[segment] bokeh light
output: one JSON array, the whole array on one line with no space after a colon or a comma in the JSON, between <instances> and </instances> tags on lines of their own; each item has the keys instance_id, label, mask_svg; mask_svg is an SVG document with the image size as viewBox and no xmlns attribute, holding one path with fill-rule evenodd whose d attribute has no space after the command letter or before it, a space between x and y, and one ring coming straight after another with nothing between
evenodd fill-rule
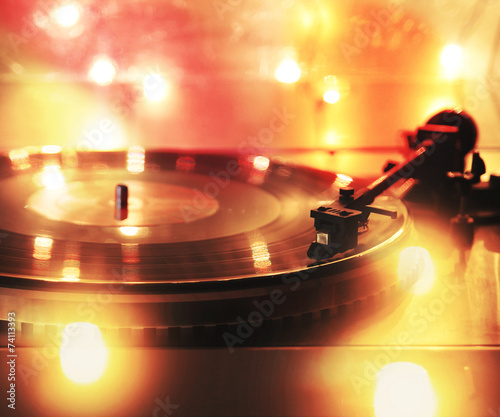
<instances>
[{"instance_id":1,"label":"bokeh light","mask_svg":"<svg viewBox=\"0 0 500 417\"><path fill-rule=\"evenodd\" d=\"M269 168L270 162L269 158L268 158L264 156L256 156L253 161L253 164L254 168L260 171L265 171Z\"/></svg>"},{"instance_id":2,"label":"bokeh light","mask_svg":"<svg viewBox=\"0 0 500 417\"><path fill-rule=\"evenodd\" d=\"M449 44L444 47L441 56L441 62L442 66L448 69L454 69L460 66L462 62L463 52L461 47L455 44Z\"/></svg>"},{"instance_id":3,"label":"bokeh light","mask_svg":"<svg viewBox=\"0 0 500 417\"><path fill-rule=\"evenodd\" d=\"M61 146L57 145L46 145L41 148L42 153L49 154L55 154L60 153L62 149Z\"/></svg>"},{"instance_id":4,"label":"bokeh light","mask_svg":"<svg viewBox=\"0 0 500 417\"><path fill-rule=\"evenodd\" d=\"M96 325L85 322L76 322L68 325L63 329L61 346L59 351L61 367L66 377L75 382L81 384L88 384L97 381L103 375L107 365L108 355L108 350L103 339L100 329Z\"/></svg>"},{"instance_id":5,"label":"bokeh light","mask_svg":"<svg viewBox=\"0 0 500 417\"><path fill-rule=\"evenodd\" d=\"M77 4L67 4L59 7L54 10L52 14L54 19L60 26L65 27L69 27L73 26L79 22L80 18L80 10Z\"/></svg>"},{"instance_id":6,"label":"bokeh light","mask_svg":"<svg viewBox=\"0 0 500 417\"><path fill-rule=\"evenodd\" d=\"M463 57L463 53L462 49L459 45L453 44L449 44L444 47L442 51L440 60L443 68L443 73L445 77L451 80L456 79L460 73L462 66Z\"/></svg>"},{"instance_id":7,"label":"bokeh light","mask_svg":"<svg viewBox=\"0 0 500 417\"><path fill-rule=\"evenodd\" d=\"M327 91L326 91L323 96L324 101L330 104L333 104L338 102L340 98L340 94L339 91L332 89Z\"/></svg>"},{"instance_id":8,"label":"bokeh light","mask_svg":"<svg viewBox=\"0 0 500 417\"><path fill-rule=\"evenodd\" d=\"M143 80L143 88L144 94L147 100L153 102L158 102L163 100L167 95L167 83L165 79L159 74L147 74Z\"/></svg>"},{"instance_id":9,"label":"bokeh light","mask_svg":"<svg viewBox=\"0 0 500 417\"><path fill-rule=\"evenodd\" d=\"M47 189L53 190L55 189L62 188L66 183L64 176L59 165L49 165L44 167L43 171L41 174L41 184ZM36 179L35 182L39 182ZM38 177L38 175L35 176Z\"/></svg>"},{"instance_id":10,"label":"bokeh light","mask_svg":"<svg viewBox=\"0 0 500 417\"><path fill-rule=\"evenodd\" d=\"M404 248L400 253L398 267L398 279L402 286L409 288L410 292L419 295L425 294L431 290L434 284L435 278L435 268L429 252L424 248L416 246Z\"/></svg>"},{"instance_id":11,"label":"bokeh light","mask_svg":"<svg viewBox=\"0 0 500 417\"><path fill-rule=\"evenodd\" d=\"M290 58L286 58L288 59L283 60L278 67L275 72L275 76L277 80L283 83L294 83L299 80L301 75L301 71L299 66L296 61Z\"/></svg>"},{"instance_id":12,"label":"bokeh light","mask_svg":"<svg viewBox=\"0 0 500 417\"><path fill-rule=\"evenodd\" d=\"M377 381L374 400L375 417L434 417L436 409L436 397L429 377L427 372L422 366L409 362L398 362L387 365L381 369L377 377Z\"/></svg>"},{"instance_id":13,"label":"bokeh light","mask_svg":"<svg viewBox=\"0 0 500 417\"><path fill-rule=\"evenodd\" d=\"M108 85L112 82L116 75L116 69L114 64L109 57L102 56L95 59L93 62L89 71L89 75L90 79L100 85Z\"/></svg>"}]
</instances>

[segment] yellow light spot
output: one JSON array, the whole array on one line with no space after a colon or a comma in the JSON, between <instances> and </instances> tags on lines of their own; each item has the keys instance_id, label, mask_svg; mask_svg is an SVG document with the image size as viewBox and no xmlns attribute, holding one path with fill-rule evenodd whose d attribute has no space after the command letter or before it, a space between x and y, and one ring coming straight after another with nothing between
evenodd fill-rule
<instances>
[{"instance_id":1,"label":"yellow light spot","mask_svg":"<svg viewBox=\"0 0 500 417\"><path fill-rule=\"evenodd\" d=\"M97 381L103 375L107 365L108 355L108 350L105 344L100 330L96 325L85 322L76 322L68 325L63 329L61 346L59 351L61 367L66 377L75 382L81 384L88 384Z\"/></svg>"},{"instance_id":2,"label":"yellow light spot","mask_svg":"<svg viewBox=\"0 0 500 417\"><path fill-rule=\"evenodd\" d=\"M70 27L75 25L79 21L80 17L80 11L79 7L75 4L68 4L60 7L56 9L52 12L52 16L59 25L65 27Z\"/></svg>"},{"instance_id":3,"label":"yellow light spot","mask_svg":"<svg viewBox=\"0 0 500 417\"><path fill-rule=\"evenodd\" d=\"M49 154L55 154L60 153L62 149L61 146L55 145L46 145L41 148L42 153Z\"/></svg>"},{"instance_id":4,"label":"yellow light spot","mask_svg":"<svg viewBox=\"0 0 500 417\"><path fill-rule=\"evenodd\" d=\"M278 67L275 72L275 76L277 80L283 83L294 83L298 81L301 75L301 71L296 61L290 58L286 58L288 59L283 60Z\"/></svg>"},{"instance_id":5,"label":"yellow light spot","mask_svg":"<svg viewBox=\"0 0 500 417\"><path fill-rule=\"evenodd\" d=\"M116 73L116 69L113 63L110 58L104 56L100 57L97 57L93 62L91 67L89 71L89 77L99 85L108 85L112 82L115 77Z\"/></svg>"},{"instance_id":6,"label":"yellow light spot","mask_svg":"<svg viewBox=\"0 0 500 417\"><path fill-rule=\"evenodd\" d=\"M127 170L132 173L140 173L144 171L145 167L145 149L139 146L134 146L129 148L127 158Z\"/></svg>"},{"instance_id":7,"label":"yellow light spot","mask_svg":"<svg viewBox=\"0 0 500 417\"><path fill-rule=\"evenodd\" d=\"M264 156L256 156L253 161L253 164L254 168L260 171L265 171L269 168L270 162L269 158L268 158Z\"/></svg>"},{"instance_id":8,"label":"yellow light spot","mask_svg":"<svg viewBox=\"0 0 500 417\"><path fill-rule=\"evenodd\" d=\"M78 282L80 275L80 261L77 259L65 259L64 264L63 262L62 280L68 282Z\"/></svg>"},{"instance_id":9,"label":"yellow light spot","mask_svg":"<svg viewBox=\"0 0 500 417\"><path fill-rule=\"evenodd\" d=\"M152 102L158 102L163 100L167 95L167 83L165 79L159 74L149 74L144 77L143 84L143 88L144 94L147 99Z\"/></svg>"},{"instance_id":10,"label":"yellow light spot","mask_svg":"<svg viewBox=\"0 0 500 417\"><path fill-rule=\"evenodd\" d=\"M137 235L139 230L139 227L129 226L124 226L119 228L120 231L123 235L131 237Z\"/></svg>"},{"instance_id":11,"label":"yellow light spot","mask_svg":"<svg viewBox=\"0 0 500 417\"><path fill-rule=\"evenodd\" d=\"M307 12L305 12L302 16L302 21L304 25L306 28L310 28L313 24L314 23L314 19L311 13Z\"/></svg>"},{"instance_id":12,"label":"yellow light spot","mask_svg":"<svg viewBox=\"0 0 500 417\"><path fill-rule=\"evenodd\" d=\"M434 417L436 409L436 397L429 377L426 370L422 366L409 362L397 362L388 365L381 369L377 377L377 381L374 400L375 417Z\"/></svg>"},{"instance_id":13,"label":"yellow light spot","mask_svg":"<svg viewBox=\"0 0 500 417\"><path fill-rule=\"evenodd\" d=\"M41 185L48 189L57 189L63 187L65 184L65 179L63 174L59 165L49 165L45 166L41 174ZM35 182L38 182L38 174L36 177Z\"/></svg>"},{"instance_id":14,"label":"yellow light spot","mask_svg":"<svg viewBox=\"0 0 500 417\"><path fill-rule=\"evenodd\" d=\"M270 256L266 242L261 241L251 243L252 256L254 260L254 267L259 270L264 270L268 269L271 265Z\"/></svg>"},{"instance_id":15,"label":"yellow light spot","mask_svg":"<svg viewBox=\"0 0 500 417\"><path fill-rule=\"evenodd\" d=\"M40 236L35 238L34 244L33 257L38 260L51 260L51 254L53 242L52 238Z\"/></svg>"},{"instance_id":16,"label":"yellow light spot","mask_svg":"<svg viewBox=\"0 0 500 417\"><path fill-rule=\"evenodd\" d=\"M329 90L325 92L323 96L324 101L328 103L333 104L338 102L340 98L340 93L336 90Z\"/></svg>"},{"instance_id":17,"label":"yellow light spot","mask_svg":"<svg viewBox=\"0 0 500 417\"><path fill-rule=\"evenodd\" d=\"M408 247L400 251L398 267L398 278L401 285L406 288L409 288L410 292L419 295L425 294L431 290L433 286L435 278L435 274L434 265L428 251L421 247Z\"/></svg>"},{"instance_id":18,"label":"yellow light spot","mask_svg":"<svg viewBox=\"0 0 500 417\"><path fill-rule=\"evenodd\" d=\"M11 150L13 151L9 152L9 157L13 166L14 170L22 170L27 169L31 167L31 164L29 160L29 155L27 151L23 150Z\"/></svg>"},{"instance_id":19,"label":"yellow light spot","mask_svg":"<svg viewBox=\"0 0 500 417\"><path fill-rule=\"evenodd\" d=\"M325 140L326 144L331 145L339 145L340 139L340 138L336 132L331 130L327 132L325 136Z\"/></svg>"}]
</instances>

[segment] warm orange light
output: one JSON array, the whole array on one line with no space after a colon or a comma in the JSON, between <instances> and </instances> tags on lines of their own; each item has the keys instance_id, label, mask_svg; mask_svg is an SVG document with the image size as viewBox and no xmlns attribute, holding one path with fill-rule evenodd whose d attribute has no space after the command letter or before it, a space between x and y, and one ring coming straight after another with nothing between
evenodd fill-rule
<instances>
[{"instance_id":1,"label":"warm orange light","mask_svg":"<svg viewBox=\"0 0 500 417\"><path fill-rule=\"evenodd\" d=\"M270 256L267 245L264 241L258 241L251 244L252 256L254 260L254 267L259 270L267 270L271 265Z\"/></svg>"},{"instance_id":2,"label":"warm orange light","mask_svg":"<svg viewBox=\"0 0 500 417\"><path fill-rule=\"evenodd\" d=\"M46 145L41 148L42 153L49 154L55 154L60 153L62 149L61 146L55 145Z\"/></svg>"},{"instance_id":3,"label":"warm orange light","mask_svg":"<svg viewBox=\"0 0 500 417\"><path fill-rule=\"evenodd\" d=\"M341 139L338 134L334 131L332 130L330 130L326 132L325 136L325 140L326 144L331 145L339 145Z\"/></svg>"},{"instance_id":4,"label":"warm orange light","mask_svg":"<svg viewBox=\"0 0 500 417\"><path fill-rule=\"evenodd\" d=\"M119 228L120 231L123 235L131 237L137 235L139 230L139 227L129 226L124 226Z\"/></svg>"},{"instance_id":5,"label":"warm orange light","mask_svg":"<svg viewBox=\"0 0 500 417\"><path fill-rule=\"evenodd\" d=\"M429 253L427 250L421 247L408 247L400 251L398 267L398 279L402 286L409 288L412 293L419 295L425 294L431 290L433 286L435 278L435 271L433 262Z\"/></svg>"},{"instance_id":6,"label":"warm orange light","mask_svg":"<svg viewBox=\"0 0 500 417\"><path fill-rule=\"evenodd\" d=\"M63 27L70 27L75 25L79 21L80 17L80 11L79 7L75 4L66 4L56 9L52 12L52 16L59 25Z\"/></svg>"},{"instance_id":7,"label":"warm orange light","mask_svg":"<svg viewBox=\"0 0 500 417\"><path fill-rule=\"evenodd\" d=\"M145 149L139 146L134 146L129 148L128 152L127 163L127 170L132 173L140 173L144 171L145 167Z\"/></svg>"},{"instance_id":8,"label":"warm orange light","mask_svg":"<svg viewBox=\"0 0 500 417\"><path fill-rule=\"evenodd\" d=\"M50 260L51 258L52 247L53 243L53 239L46 237L40 236L35 238L34 244L33 257L38 260Z\"/></svg>"},{"instance_id":9,"label":"warm orange light","mask_svg":"<svg viewBox=\"0 0 500 417\"><path fill-rule=\"evenodd\" d=\"M108 85L112 82L115 77L116 73L116 69L114 64L111 59L105 56L96 58L93 62L89 72L89 77L99 85Z\"/></svg>"},{"instance_id":10,"label":"warm orange light","mask_svg":"<svg viewBox=\"0 0 500 417\"><path fill-rule=\"evenodd\" d=\"M29 155L27 151L23 150L11 150L13 151L9 152L9 157L13 166L14 170L22 170L27 169L31 167L31 164L29 160Z\"/></svg>"},{"instance_id":11,"label":"warm orange light","mask_svg":"<svg viewBox=\"0 0 500 417\"><path fill-rule=\"evenodd\" d=\"M146 99L152 102L158 102L163 100L167 95L167 83L165 79L159 74L148 74L144 77L143 84L143 89Z\"/></svg>"},{"instance_id":12,"label":"warm orange light","mask_svg":"<svg viewBox=\"0 0 500 417\"><path fill-rule=\"evenodd\" d=\"M422 366L408 362L396 362L388 365L381 369L377 377L377 381L374 400L375 417L434 417L436 409L436 397L429 377L426 370Z\"/></svg>"},{"instance_id":13,"label":"warm orange light","mask_svg":"<svg viewBox=\"0 0 500 417\"><path fill-rule=\"evenodd\" d=\"M323 96L324 101L330 104L332 104L337 103L340 99L340 95L339 91L332 89L327 91L326 91Z\"/></svg>"},{"instance_id":14,"label":"warm orange light","mask_svg":"<svg viewBox=\"0 0 500 417\"><path fill-rule=\"evenodd\" d=\"M85 322L78 322L67 325L64 329L62 335L62 340L59 352L61 366L64 374L71 380L80 384L88 384L96 381L100 379L107 367L108 351L105 344L100 330L96 325Z\"/></svg>"},{"instance_id":15,"label":"warm orange light","mask_svg":"<svg viewBox=\"0 0 500 417\"><path fill-rule=\"evenodd\" d=\"M264 156L256 156L253 161L253 164L254 168L260 171L265 171L269 168L270 162L269 158L268 158Z\"/></svg>"},{"instance_id":16,"label":"warm orange light","mask_svg":"<svg viewBox=\"0 0 500 417\"><path fill-rule=\"evenodd\" d=\"M283 83L294 83L299 80L301 75L301 71L299 66L296 61L290 58L287 58L281 62L275 72L275 76L277 80Z\"/></svg>"}]
</instances>

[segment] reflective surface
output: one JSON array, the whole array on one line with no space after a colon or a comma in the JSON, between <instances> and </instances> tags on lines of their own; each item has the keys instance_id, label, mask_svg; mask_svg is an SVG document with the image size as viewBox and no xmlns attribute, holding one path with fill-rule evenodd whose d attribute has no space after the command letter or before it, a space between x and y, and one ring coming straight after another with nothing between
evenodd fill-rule
<instances>
[{"instance_id":1,"label":"reflective surface","mask_svg":"<svg viewBox=\"0 0 500 417\"><path fill-rule=\"evenodd\" d=\"M114 281L111 271L131 262L123 252L123 245L134 245L137 261L133 263L134 277L143 282L174 282L255 276L264 273L281 273L308 267L311 262L306 255L308 246L316 237L309 211L338 197L337 174L269 162L264 156L191 155L193 165L187 173L179 162L184 156L173 153L152 152L146 154L146 170L140 173L129 172L130 153L85 153L80 155L79 167L48 165L57 168L57 175L47 174L47 157L32 154L31 163L46 165L40 169L17 170L17 162L7 162L9 172L2 181L0 196L11 201L1 207L0 226L8 236L2 241L4 258L3 273L53 279L61 277L68 251L79 257L79 281ZM359 248L348 255L360 253L392 239L401 232L407 217L405 207L398 201L381 196L378 205L400 212L397 220L375 215L370 220L370 233L361 234ZM129 186L129 211L127 219L120 221L114 218L114 189L119 182Z\"/></svg>"},{"instance_id":2,"label":"reflective surface","mask_svg":"<svg viewBox=\"0 0 500 417\"><path fill-rule=\"evenodd\" d=\"M499 170L498 58L500 2L482 0L368 1L293 0L275 1L197 0L63 1L3 0L0 15L0 163L0 342L2 358L13 353L17 368L1 359L0 370L7 405L17 398L16 409L0 413L24 416L219 416L492 417L500 415L498 372L500 368L500 229L497 223L476 225L473 246L464 250L450 237L448 221L431 208L405 204L389 196L376 200L377 205L399 210L398 222L372 215L369 231L361 235L358 250L321 265L312 265L305 252L315 233L308 211L336 197L339 186L360 186L364 179L377 177L388 159L401 160L407 133L443 107L463 106L478 122L488 173ZM108 345L107 366L98 379L83 385L67 378L66 365L77 369L77 377L103 362L102 354L85 367L81 356L59 350L63 329L72 322L85 322L98 332L99 346ZM129 217L120 223L114 219L113 187L123 180L131 186ZM228 183L225 173L242 168ZM174 149L156 155L151 149Z\"/></svg>"}]
</instances>

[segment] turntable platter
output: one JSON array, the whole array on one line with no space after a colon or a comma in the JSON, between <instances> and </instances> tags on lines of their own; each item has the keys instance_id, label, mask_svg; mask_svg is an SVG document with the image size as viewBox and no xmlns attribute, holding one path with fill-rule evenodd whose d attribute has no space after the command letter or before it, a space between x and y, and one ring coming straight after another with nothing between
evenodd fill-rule
<instances>
[{"instance_id":1,"label":"turntable platter","mask_svg":"<svg viewBox=\"0 0 500 417\"><path fill-rule=\"evenodd\" d=\"M147 153L139 167L130 164L130 156L125 152L89 152L72 155L31 155L28 163L20 167L10 159L2 160L0 196L5 203L0 206L0 230L4 237L0 244L0 260L3 291L39 290L43 299L54 298L51 294L62 292L76 298L84 292L98 292L119 282L121 291L115 298L124 305L131 301L125 298L134 294L134 303L152 304L191 302L202 300L224 304L261 297L277 286L286 286L286 278L296 274L318 277L306 284L317 291L328 282L347 282L361 274L363 278L353 282L346 293L312 304L304 298L298 302L305 311L319 310L335 303L350 302L370 295L393 285L398 280L393 275L370 279L368 272L381 267L375 261L394 262L385 256L409 237L411 229L405 206L398 200L385 196L377 198L377 205L400 213L397 221L377 215L369 222L369 232L360 235L358 248L319 264L312 264L307 257L307 247L316 236L309 210L335 199L346 180L343 176L253 156L229 155L184 154L152 151ZM121 222L114 218L114 190L117 183L129 186L129 216ZM168 314L155 321L186 325L204 322L192 312L181 319ZM208 323L228 322L228 318L221 318L219 304L216 314L205 316ZM296 313L297 303L287 303L289 310L283 314ZM226 313L235 318L232 306Z\"/></svg>"}]
</instances>

